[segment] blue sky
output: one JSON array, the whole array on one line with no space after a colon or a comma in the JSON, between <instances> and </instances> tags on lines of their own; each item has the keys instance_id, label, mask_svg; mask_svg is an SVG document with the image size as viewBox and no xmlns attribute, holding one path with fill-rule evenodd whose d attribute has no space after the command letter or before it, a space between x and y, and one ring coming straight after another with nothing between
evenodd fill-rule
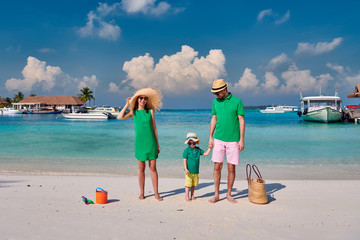
<instances>
[{"instance_id":1,"label":"blue sky","mask_svg":"<svg viewBox=\"0 0 360 240\"><path fill-rule=\"evenodd\" d=\"M164 108L211 108L211 102L214 97L210 92L212 80L223 77L229 84L229 91L242 99L245 105L265 105L270 104L295 105L299 104L299 88L304 96L318 94L321 86L323 95L333 95L336 87L345 104L358 104L359 100L347 99L346 95L354 90L355 84L360 82L360 1L256 1L170 0L74 1L17 1L3 1L0 10L0 97L13 97L17 91L22 91L26 96L32 93L42 96L65 95L77 95L82 87L88 86L94 91L97 105L123 106L127 98L137 89L150 86L161 90L164 96Z\"/></svg>"}]
</instances>

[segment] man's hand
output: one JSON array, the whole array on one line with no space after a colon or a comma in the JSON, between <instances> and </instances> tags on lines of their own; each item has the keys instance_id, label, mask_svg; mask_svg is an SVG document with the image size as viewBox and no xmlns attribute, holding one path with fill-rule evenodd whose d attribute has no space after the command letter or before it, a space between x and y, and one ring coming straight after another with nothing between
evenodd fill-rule
<instances>
[{"instance_id":1,"label":"man's hand","mask_svg":"<svg viewBox=\"0 0 360 240\"><path fill-rule=\"evenodd\" d=\"M209 140L208 147L212 149L214 146L214 142L213 138L210 137Z\"/></svg>"},{"instance_id":2,"label":"man's hand","mask_svg":"<svg viewBox=\"0 0 360 240\"><path fill-rule=\"evenodd\" d=\"M241 139L238 143L239 152L241 152L245 147L244 141L242 140Z\"/></svg>"}]
</instances>

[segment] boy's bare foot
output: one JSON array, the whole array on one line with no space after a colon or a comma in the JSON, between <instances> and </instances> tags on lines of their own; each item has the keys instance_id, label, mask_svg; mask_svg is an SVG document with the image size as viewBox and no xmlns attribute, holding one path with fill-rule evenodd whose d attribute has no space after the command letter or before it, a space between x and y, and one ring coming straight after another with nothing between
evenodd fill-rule
<instances>
[{"instance_id":1,"label":"boy's bare foot","mask_svg":"<svg viewBox=\"0 0 360 240\"><path fill-rule=\"evenodd\" d=\"M140 200L144 200L145 198L143 194L140 194L138 198Z\"/></svg>"},{"instance_id":2,"label":"boy's bare foot","mask_svg":"<svg viewBox=\"0 0 360 240\"><path fill-rule=\"evenodd\" d=\"M163 198L160 197L160 195L155 195L156 200L161 201L163 201Z\"/></svg>"},{"instance_id":3,"label":"boy's bare foot","mask_svg":"<svg viewBox=\"0 0 360 240\"><path fill-rule=\"evenodd\" d=\"M194 196L192 196L191 200L195 200L198 199Z\"/></svg>"},{"instance_id":4,"label":"boy's bare foot","mask_svg":"<svg viewBox=\"0 0 360 240\"><path fill-rule=\"evenodd\" d=\"M217 203L215 202L219 201L219 197L217 196L215 196L208 201L211 203Z\"/></svg>"},{"instance_id":5,"label":"boy's bare foot","mask_svg":"<svg viewBox=\"0 0 360 240\"><path fill-rule=\"evenodd\" d=\"M188 201L189 203L190 200L188 196L186 198L185 196L185 201Z\"/></svg>"},{"instance_id":6,"label":"boy's bare foot","mask_svg":"<svg viewBox=\"0 0 360 240\"><path fill-rule=\"evenodd\" d=\"M231 195L228 195L227 198L228 201L234 204L238 202L234 199L234 197L233 199Z\"/></svg>"}]
</instances>

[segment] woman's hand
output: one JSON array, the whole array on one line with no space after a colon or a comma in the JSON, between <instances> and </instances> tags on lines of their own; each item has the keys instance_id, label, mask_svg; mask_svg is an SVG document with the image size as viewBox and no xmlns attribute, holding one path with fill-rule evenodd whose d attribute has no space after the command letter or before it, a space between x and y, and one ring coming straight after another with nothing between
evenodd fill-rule
<instances>
[{"instance_id":1,"label":"woman's hand","mask_svg":"<svg viewBox=\"0 0 360 240\"><path fill-rule=\"evenodd\" d=\"M158 154L160 154L160 146L158 146Z\"/></svg>"}]
</instances>

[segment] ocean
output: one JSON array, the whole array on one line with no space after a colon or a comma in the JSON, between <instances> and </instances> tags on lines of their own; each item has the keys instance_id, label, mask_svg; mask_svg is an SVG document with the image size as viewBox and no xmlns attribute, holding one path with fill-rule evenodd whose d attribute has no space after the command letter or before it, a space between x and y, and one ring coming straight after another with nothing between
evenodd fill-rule
<instances>
[{"instance_id":1,"label":"ocean","mask_svg":"<svg viewBox=\"0 0 360 240\"><path fill-rule=\"evenodd\" d=\"M113 175L137 176L137 164L134 154L134 138L133 121L129 119L124 121L113 120L101 121L80 121L64 119L61 115L39 115L22 114L10 116L0 116L0 172L8 174L16 173L25 174ZM256 164L260 169L264 179L360 179L359 173L360 167L360 124L348 123L313 123L302 121L296 113L272 114L263 114L256 110L246 110L245 120L246 124L245 143L245 149L240 154L240 163L236 170L239 178L245 179L245 164ZM157 163L159 177L183 177L182 156L183 150L187 147L184 143L187 132L195 132L200 140L200 148L207 150L211 114L211 110L162 110L156 114L156 122L161 150ZM213 164L210 156L201 158L200 176L206 178L212 178ZM222 173L226 176L226 164Z\"/></svg>"}]
</instances>

